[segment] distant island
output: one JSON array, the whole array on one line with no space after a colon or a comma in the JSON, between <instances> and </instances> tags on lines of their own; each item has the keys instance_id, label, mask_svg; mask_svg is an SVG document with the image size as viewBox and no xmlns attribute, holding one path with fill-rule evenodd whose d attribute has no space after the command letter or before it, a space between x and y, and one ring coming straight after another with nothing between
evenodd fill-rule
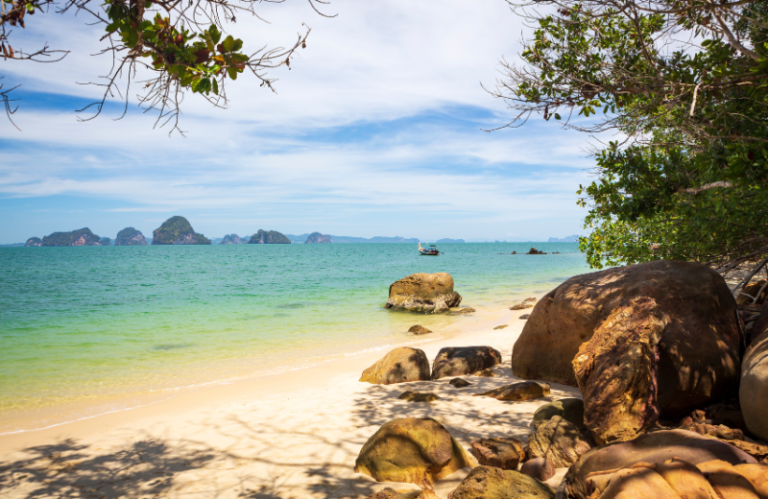
<instances>
[{"instance_id":1,"label":"distant island","mask_svg":"<svg viewBox=\"0 0 768 499\"><path fill-rule=\"evenodd\" d=\"M109 245L109 238L105 244L102 243L102 238L94 234L88 227L80 229L69 232L55 232L42 238L32 237L27 240L25 246L30 247L36 247L40 246L51 247L76 246L96 246Z\"/></svg>"},{"instance_id":2,"label":"distant island","mask_svg":"<svg viewBox=\"0 0 768 499\"><path fill-rule=\"evenodd\" d=\"M352 243L407 243L416 244L421 240L417 238L406 238L398 236L391 237L381 236L376 236L368 238L348 236L328 235L331 239L333 243L345 244ZM307 233L298 235L290 234L284 234L288 239L294 243L304 243L311 234Z\"/></svg>"},{"instance_id":3,"label":"distant island","mask_svg":"<svg viewBox=\"0 0 768 499\"><path fill-rule=\"evenodd\" d=\"M560 238L550 237L547 242L552 243L578 242L580 236L578 235L572 235L562 238Z\"/></svg>"},{"instance_id":4,"label":"distant island","mask_svg":"<svg viewBox=\"0 0 768 499\"><path fill-rule=\"evenodd\" d=\"M203 235L195 232L191 225L186 218L179 216L174 216L167 220L157 229L153 231L153 236L152 245L210 245L211 241Z\"/></svg>"},{"instance_id":5,"label":"distant island","mask_svg":"<svg viewBox=\"0 0 768 499\"><path fill-rule=\"evenodd\" d=\"M239 237L238 235L233 233L225 236L220 241L219 239L218 244L230 245L233 244L246 244L248 241L244 238ZM216 241L218 240L213 240Z\"/></svg>"},{"instance_id":6,"label":"distant island","mask_svg":"<svg viewBox=\"0 0 768 499\"><path fill-rule=\"evenodd\" d=\"M257 233L251 236L251 237L247 244L291 244L291 240L283 234L277 231L269 230L271 231L266 231L259 229ZM330 237L327 242L331 242ZM324 240L319 242L325 242Z\"/></svg>"},{"instance_id":7,"label":"distant island","mask_svg":"<svg viewBox=\"0 0 768 499\"><path fill-rule=\"evenodd\" d=\"M115 246L143 246L148 244L142 233L133 227L127 227L119 231L115 240Z\"/></svg>"},{"instance_id":8,"label":"distant island","mask_svg":"<svg viewBox=\"0 0 768 499\"><path fill-rule=\"evenodd\" d=\"M465 239L456 239L444 238L436 241L436 243L465 243Z\"/></svg>"},{"instance_id":9,"label":"distant island","mask_svg":"<svg viewBox=\"0 0 768 499\"><path fill-rule=\"evenodd\" d=\"M38 247L42 246L42 240L38 237L31 237L26 241L25 246L26 247Z\"/></svg>"},{"instance_id":10,"label":"distant island","mask_svg":"<svg viewBox=\"0 0 768 499\"><path fill-rule=\"evenodd\" d=\"M100 246L110 246L112 245L111 240L109 237L102 237L100 240Z\"/></svg>"},{"instance_id":11,"label":"distant island","mask_svg":"<svg viewBox=\"0 0 768 499\"><path fill-rule=\"evenodd\" d=\"M324 235L318 232L313 232L315 233L310 234L305 241L305 244L315 244L328 243L332 243L331 235Z\"/></svg>"}]
</instances>

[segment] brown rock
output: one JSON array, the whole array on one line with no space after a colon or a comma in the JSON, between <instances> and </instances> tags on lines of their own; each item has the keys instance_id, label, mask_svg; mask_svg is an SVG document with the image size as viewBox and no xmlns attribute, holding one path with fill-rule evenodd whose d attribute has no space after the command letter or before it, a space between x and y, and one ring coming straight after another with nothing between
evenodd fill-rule
<instances>
[{"instance_id":1,"label":"brown rock","mask_svg":"<svg viewBox=\"0 0 768 499\"><path fill-rule=\"evenodd\" d=\"M723 425L715 425L704 423L696 423L678 427L681 430L691 431L703 435L709 436L723 440L744 440L744 435L741 430L729 428Z\"/></svg>"},{"instance_id":2,"label":"brown rock","mask_svg":"<svg viewBox=\"0 0 768 499\"><path fill-rule=\"evenodd\" d=\"M502 325L500 325L493 328L494 330L498 330L503 329L508 327L507 323Z\"/></svg>"},{"instance_id":3,"label":"brown rock","mask_svg":"<svg viewBox=\"0 0 768 499\"><path fill-rule=\"evenodd\" d=\"M368 475L379 481L408 482L431 490L433 482L467 466L477 466L476 460L457 443L443 425L431 418L405 418L391 421L385 424L365 443L356 461L355 471Z\"/></svg>"},{"instance_id":4,"label":"brown rock","mask_svg":"<svg viewBox=\"0 0 768 499\"><path fill-rule=\"evenodd\" d=\"M407 347L401 347L393 350L363 372L359 381L375 384L390 384L417 381L430 380L429 362L423 350Z\"/></svg>"},{"instance_id":5,"label":"brown rock","mask_svg":"<svg viewBox=\"0 0 768 499\"><path fill-rule=\"evenodd\" d=\"M728 439L722 439L726 442L738 448L751 456L761 463L761 464L768 465L768 446L759 444L745 440L737 439L730 440Z\"/></svg>"},{"instance_id":6,"label":"brown rock","mask_svg":"<svg viewBox=\"0 0 768 499\"><path fill-rule=\"evenodd\" d=\"M390 487L386 487L380 491L367 496L366 499L418 499L422 492L418 490L408 490L398 491Z\"/></svg>"},{"instance_id":7,"label":"brown rock","mask_svg":"<svg viewBox=\"0 0 768 499\"><path fill-rule=\"evenodd\" d=\"M474 373L483 369L489 368L501 363L501 355L499 351L489 346L477 346L473 347L450 347L442 348L438 353L433 363L432 378L434 380L448 376L459 376Z\"/></svg>"},{"instance_id":8,"label":"brown rock","mask_svg":"<svg viewBox=\"0 0 768 499\"><path fill-rule=\"evenodd\" d=\"M405 391L397 398L411 402L431 402L440 399L438 395L429 392L425 392Z\"/></svg>"},{"instance_id":9,"label":"brown rock","mask_svg":"<svg viewBox=\"0 0 768 499\"><path fill-rule=\"evenodd\" d=\"M453 290L454 282L449 273L437 273L433 274L417 273L408 276L395 282L390 286L389 295L385 308L393 308L419 312L432 313L446 312L451 308L459 305L461 301L461 296Z\"/></svg>"},{"instance_id":10,"label":"brown rock","mask_svg":"<svg viewBox=\"0 0 768 499\"><path fill-rule=\"evenodd\" d=\"M658 399L654 404L662 414L679 414L712 400L720 399L732 392L738 380L741 337L736 318L735 302L723 278L713 270L695 263L661 260L635 265L631 265L573 277L548 294L537 304L514 347L512 361L513 374L526 379L537 379L578 386L572 363L582 344L590 340L594 332L618 306L627 306L634 298L645 297L655 300L659 310L668 320L657 346L659 357L656 380Z\"/></svg>"},{"instance_id":11,"label":"brown rock","mask_svg":"<svg viewBox=\"0 0 768 499\"><path fill-rule=\"evenodd\" d=\"M467 314L476 312L477 311L473 308L469 307L464 307L466 308L462 308L457 311L455 311L455 314Z\"/></svg>"},{"instance_id":12,"label":"brown rock","mask_svg":"<svg viewBox=\"0 0 768 499\"><path fill-rule=\"evenodd\" d=\"M496 376L492 369L488 368L482 370L472 374L475 376L482 377L494 377Z\"/></svg>"},{"instance_id":13,"label":"brown rock","mask_svg":"<svg viewBox=\"0 0 768 499\"><path fill-rule=\"evenodd\" d=\"M522 304L517 304L510 307L508 308L511 310L520 310L524 309L533 308L533 305L529 303L520 303Z\"/></svg>"},{"instance_id":14,"label":"brown rock","mask_svg":"<svg viewBox=\"0 0 768 499\"><path fill-rule=\"evenodd\" d=\"M520 316L519 319L526 320L530 318L530 314L524 314Z\"/></svg>"},{"instance_id":15,"label":"brown rock","mask_svg":"<svg viewBox=\"0 0 768 499\"><path fill-rule=\"evenodd\" d=\"M432 333L432 331L420 325L415 325L410 328L409 328L408 332L413 334L415 335L419 335Z\"/></svg>"},{"instance_id":16,"label":"brown rock","mask_svg":"<svg viewBox=\"0 0 768 499\"><path fill-rule=\"evenodd\" d=\"M481 465L491 466L507 470L516 470L520 462L525 459L525 455L523 444L518 440L514 438L490 438L476 440L471 442L471 448L474 455Z\"/></svg>"},{"instance_id":17,"label":"brown rock","mask_svg":"<svg viewBox=\"0 0 768 499\"><path fill-rule=\"evenodd\" d=\"M538 428L539 425L555 416L558 416L573 424L581 430L584 429L584 403L581 399L575 398L564 398L543 405L538 408L534 414L533 419L534 428Z\"/></svg>"},{"instance_id":18,"label":"brown rock","mask_svg":"<svg viewBox=\"0 0 768 499\"><path fill-rule=\"evenodd\" d=\"M544 457L552 461L553 465L557 468L570 466L578 461L579 457L587 453L591 448L585 437L579 430L577 426L558 416L553 417L540 423L534 434L529 435L528 442L528 453L530 458Z\"/></svg>"},{"instance_id":19,"label":"brown rock","mask_svg":"<svg viewBox=\"0 0 768 499\"><path fill-rule=\"evenodd\" d=\"M528 476L513 470L503 470L499 468L486 466L479 466L472 470L457 488L449 495L447 499L553 499L555 492L552 488Z\"/></svg>"},{"instance_id":20,"label":"brown rock","mask_svg":"<svg viewBox=\"0 0 768 499\"><path fill-rule=\"evenodd\" d=\"M755 459L733 446L719 440L682 430L665 430L640 435L636 439L625 442L617 442L601 447L595 448L585 454L571 468L566 476L569 493L578 499L586 499L601 484L601 477L607 480L610 474L618 470L643 463L647 465L661 464L674 458L685 461L694 465L714 460L722 460L734 464L756 464Z\"/></svg>"},{"instance_id":21,"label":"brown rock","mask_svg":"<svg viewBox=\"0 0 768 499\"><path fill-rule=\"evenodd\" d=\"M454 378L448 383L451 385L455 387L456 388L462 388L473 384L461 378Z\"/></svg>"},{"instance_id":22,"label":"brown rock","mask_svg":"<svg viewBox=\"0 0 768 499\"><path fill-rule=\"evenodd\" d=\"M529 297L525 299L524 298L523 302L535 302L536 300L536 298L534 297Z\"/></svg>"},{"instance_id":23,"label":"brown rock","mask_svg":"<svg viewBox=\"0 0 768 499\"><path fill-rule=\"evenodd\" d=\"M542 457L527 460L521 467L520 472L538 480L543 482L553 477L556 473L556 468L551 461Z\"/></svg>"},{"instance_id":24,"label":"brown rock","mask_svg":"<svg viewBox=\"0 0 768 499\"><path fill-rule=\"evenodd\" d=\"M750 432L764 440L768 441L768 320L763 327L760 317L756 324L758 334L747 349L742 362L741 381L739 389L739 399L745 423ZM761 317L768 316L768 301L766 301Z\"/></svg>"},{"instance_id":25,"label":"brown rock","mask_svg":"<svg viewBox=\"0 0 768 499\"><path fill-rule=\"evenodd\" d=\"M550 385L545 383L527 382L515 383L482 393L473 396L485 396L494 398L498 400L511 401L525 401L548 396L550 393Z\"/></svg>"},{"instance_id":26,"label":"brown rock","mask_svg":"<svg viewBox=\"0 0 768 499\"><path fill-rule=\"evenodd\" d=\"M618 306L596 330L590 340L582 344L572 364L585 403L584 424L591 432L596 442L601 445L615 440L624 441L632 439L655 424L660 416L657 404L658 355L657 347L668 320L652 298L638 297L625 306Z\"/></svg>"}]
</instances>

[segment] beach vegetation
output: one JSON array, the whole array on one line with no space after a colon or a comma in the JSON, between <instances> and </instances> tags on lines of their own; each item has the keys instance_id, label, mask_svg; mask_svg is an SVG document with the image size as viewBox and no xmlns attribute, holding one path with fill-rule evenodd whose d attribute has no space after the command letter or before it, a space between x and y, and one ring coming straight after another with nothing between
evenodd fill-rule
<instances>
[{"instance_id":1,"label":"beach vegetation","mask_svg":"<svg viewBox=\"0 0 768 499\"><path fill-rule=\"evenodd\" d=\"M493 92L517 112L508 127L519 127L533 116L591 135L611 133L615 140L596 146L595 180L579 187L579 205L588 209L584 227L591 231L579 241L592 268L662 259L688 260L712 265L725 271L745 265L764 266L768 248L765 221L768 217L768 2L761 0L735 0L683 2L676 0L543 0L509 1L515 11L534 24L533 37L524 41L521 66L503 62L504 75Z\"/></svg>"}]
</instances>

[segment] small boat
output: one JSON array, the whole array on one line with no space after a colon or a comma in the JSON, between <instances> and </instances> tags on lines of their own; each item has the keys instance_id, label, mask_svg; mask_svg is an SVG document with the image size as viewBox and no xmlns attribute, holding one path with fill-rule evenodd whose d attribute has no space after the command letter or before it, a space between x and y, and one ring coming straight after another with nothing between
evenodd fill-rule
<instances>
[{"instance_id":1,"label":"small boat","mask_svg":"<svg viewBox=\"0 0 768 499\"><path fill-rule=\"evenodd\" d=\"M418 244L418 248L419 252L421 255L432 256L437 256L441 253L439 251L434 244L428 245L426 249L422 247L420 241Z\"/></svg>"}]
</instances>

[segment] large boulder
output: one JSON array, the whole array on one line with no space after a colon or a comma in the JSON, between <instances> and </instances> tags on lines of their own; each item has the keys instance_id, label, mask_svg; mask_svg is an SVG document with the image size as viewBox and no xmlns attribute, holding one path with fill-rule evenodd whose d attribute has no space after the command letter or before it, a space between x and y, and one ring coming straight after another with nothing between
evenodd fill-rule
<instances>
[{"instance_id":1,"label":"large boulder","mask_svg":"<svg viewBox=\"0 0 768 499\"><path fill-rule=\"evenodd\" d=\"M642 462L650 465L661 464L675 458L695 465L715 460L720 460L734 465L743 464L756 464L756 460L741 450L725 442L683 430L664 430L641 435L632 441L612 443L602 447L595 448L582 456L576 464L571 467L566 476L566 481L570 495L579 499L585 499L592 494L600 477L609 475L623 468L629 468Z\"/></svg>"},{"instance_id":2,"label":"large boulder","mask_svg":"<svg viewBox=\"0 0 768 499\"><path fill-rule=\"evenodd\" d=\"M471 374L492 367L501 363L501 353L497 350L489 346L473 346L469 347L446 347L441 349L438 353L433 363L432 375L431 376L433 380L448 376L457 376Z\"/></svg>"},{"instance_id":3,"label":"large boulder","mask_svg":"<svg viewBox=\"0 0 768 499\"><path fill-rule=\"evenodd\" d=\"M418 381L425 381L430 380L429 362L424 351L420 349L408 347L400 347L389 352L384 357L368 368L364 370L359 381L375 384L391 384Z\"/></svg>"},{"instance_id":4,"label":"large boulder","mask_svg":"<svg viewBox=\"0 0 768 499\"><path fill-rule=\"evenodd\" d=\"M572 364L585 404L584 423L599 445L616 440L631 440L658 422L659 410L656 404L657 396L658 363L657 348L668 319L652 298L640 297L615 308L605 321L597 327L590 340L582 344Z\"/></svg>"},{"instance_id":5,"label":"large boulder","mask_svg":"<svg viewBox=\"0 0 768 499\"><path fill-rule=\"evenodd\" d=\"M699 264L676 261L655 261L647 263L617 268L573 277L548 294L537 304L513 348L512 363L513 374L526 379L542 380L578 386L572 363L582 344L590 340L597 329L618 307L628 305L635 298L649 298L654 300L660 313L668 320L655 349L658 360L655 381L658 387L656 405L662 414L676 414L711 400L725 397L737 387L740 366L739 353L741 338L737 321L735 301L723 278L715 271Z\"/></svg>"},{"instance_id":6,"label":"large boulder","mask_svg":"<svg viewBox=\"0 0 768 499\"><path fill-rule=\"evenodd\" d=\"M432 418L405 418L391 421L383 425L363 446L356 461L355 471L368 475L379 481L408 482L430 489L435 481L447 476L462 468L477 466L477 461L459 445L442 424Z\"/></svg>"},{"instance_id":7,"label":"large boulder","mask_svg":"<svg viewBox=\"0 0 768 499\"><path fill-rule=\"evenodd\" d=\"M471 442L471 446L472 452L481 465L485 465L510 470L517 470L518 464L525 459L525 453L523 443L514 438L509 437L507 438L487 438L476 440Z\"/></svg>"},{"instance_id":8,"label":"large boulder","mask_svg":"<svg viewBox=\"0 0 768 499\"><path fill-rule=\"evenodd\" d=\"M449 495L447 499L552 499L556 492L550 487L529 476L513 470L503 470L499 468L487 466L479 466L471 471L456 489Z\"/></svg>"},{"instance_id":9,"label":"large boulder","mask_svg":"<svg viewBox=\"0 0 768 499\"><path fill-rule=\"evenodd\" d=\"M390 287L388 300L385 307L427 313L435 313L446 312L452 307L457 307L461 301L461 296L454 291L454 282L449 273L436 273L432 274L422 273L416 273L394 282Z\"/></svg>"},{"instance_id":10,"label":"large boulder","mask_svg":"<svg viewBox=\"0 0 768 499\"><path fill-rule=\"evenodd\" d=\"M533 422L534 428L538 428L539 425L555 416L559 416L573 424L579 428L583 428L584 410L584 402L578 398L564 398L540 406L535 412L533 418Z\"/></svg>"},{"instance_id":11,"label":"large boulder","mask_svg":"<svg viewBox=\"0 0 768 499\"><path fill-rule=\"evenodd\" d=\"M739 390L739 396L741 408L746 425L750 432L768 442L768 324L762 326L758 318L758 324L761 328L746 352L742 364L741 382ZM763 316L768 309L768 301L766 301Z\"/></svg>"},{"instance_id":12,"label":"large boulder","mask_svg":"<svg viewBox=\"0 0 768 499\"><path fill-rule=\"evenodd\" d=\"M580 431L576 425L558 416L553 417L539 424L534 433L528 437L529 458L535 458L544 457L552 462L556 468L568 467L577 462L581 456L590 451L591 447L585 436Z\"/></svg>"}]
</instances>

